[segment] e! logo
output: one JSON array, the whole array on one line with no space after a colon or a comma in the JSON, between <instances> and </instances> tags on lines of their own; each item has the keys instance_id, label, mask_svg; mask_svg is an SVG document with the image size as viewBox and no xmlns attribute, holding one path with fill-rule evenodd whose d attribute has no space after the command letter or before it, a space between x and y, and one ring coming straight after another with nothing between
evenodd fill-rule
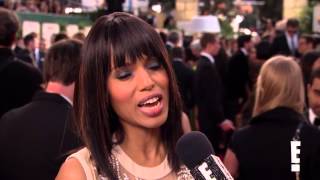
<instances>
[{"instance_id":1,"label":"e! logo","mask_svg":"<svg viewBox=\"0 0 320 180\"><path fill-rule=\"evenodd\" d=\"M300 156L300 151L299 147L301 146L301 141L291 141L291 171L294 172L300 172L300 159L299 154Z\"/></svg>"}]
</instances>

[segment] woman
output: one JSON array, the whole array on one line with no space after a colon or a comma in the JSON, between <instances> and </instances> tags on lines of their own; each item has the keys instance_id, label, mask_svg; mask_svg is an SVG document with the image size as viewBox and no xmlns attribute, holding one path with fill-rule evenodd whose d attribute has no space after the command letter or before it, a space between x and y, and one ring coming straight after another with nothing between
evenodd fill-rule
<instances>
[{"instance_id":1,"label":"woman","mask_svg":"<svg viewBox=\"0 0 320 180\"><path fill-rule=\"evenodd\" d=\"M248 126L234 133L232 140L224 161L227 168L234 177L239 179L254 180L273 180L302 179L311 180L320 179L320 175L319 171L320 165L320 144L319 140L320 136L319 131L305 123L302 115L304 106L304 91L302 74L298 64L292 58L281 56L275 56L267 61L262 67L257 81L256 98L253 113L253 118ZM291 148L290 143L295 137L301 140L301 146L297 147L297 151ZM291 165L300 164L300 174L291 172ZM301 164L292 161L299 158ZM299 129L300 133L296 130Z\"/></svg>"},{"instance_id":2,"label":"woman","mask_svg":"<svg viewBox=\"0 0 320 180\"><path fill-rule=\"evenodd\" d=\"M168 60L166 49L158 34L151 26L134 16L124 13L113 13L113 14L99 18L90 31L84 45L83 54L83 63L81 67L79 78L76 84L75 101L74 108L79 131L86 147L71 155L62 166L56 179L113 179L190 179L191 177L188 171L180 162L174 150L176 142L182 133L181 122L181 102L172 68Z\"/></svg>"}]
</instances>

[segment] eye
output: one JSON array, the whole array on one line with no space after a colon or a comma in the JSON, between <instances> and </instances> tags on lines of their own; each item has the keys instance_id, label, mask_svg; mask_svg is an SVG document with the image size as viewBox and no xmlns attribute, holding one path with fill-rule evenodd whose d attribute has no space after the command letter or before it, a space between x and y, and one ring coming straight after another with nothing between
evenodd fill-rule
<instances>
[{"instance_id":1,"label":"eye","mask_svg":"<svg viewBox=\"0 0 320 180\"><path fill-rule=\"evenodd\" d=\"M125 80L131 77L132 73L132 71L128 68L120 68L116 70L115 73L115 77L120 80Z\"/></svg>"},{"instance_id":2,"label":"eye","mask_svg":"<svg viewBox=\"0 0 320 180\"><path fill-rule=\"evenodd\" d=\"M146 67L151 70L157 70L161 68L162 68L162 64L158 61L160 60L155 59L151 59L153 60L149 60L151 61L147 63Z\"/></svg>"}]
</instances>

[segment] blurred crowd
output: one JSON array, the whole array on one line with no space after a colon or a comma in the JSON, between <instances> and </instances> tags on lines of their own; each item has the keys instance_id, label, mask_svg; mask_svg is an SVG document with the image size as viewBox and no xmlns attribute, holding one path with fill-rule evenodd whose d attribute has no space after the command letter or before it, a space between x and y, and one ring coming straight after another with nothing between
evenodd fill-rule
<instances>
[{"instance_id":1,"label":"blurred crowd","mask_svg":"<svg viewBox=\"0 0 320 180\"><path fill-rule=\"evenodd\" d=\"M61 14L65 14L65 11L64 11L66 4L60 3L64 1L56 0L4 0L3 7L12 10L19 12L23 12L42 13L46 13Z\"/></svg>"},{"instance_id":2,"label":"blurred crowd","mask_svg":"<svg viewBox=\"0 0 320 180\"><path fill-rule=\"evenodd\" d=\"M236 151L235 142L231 138L234 132L250 124L251 120L254 116L254 108L257 83L261 67L271 58L280 55L290 57L290 61L298 64L301 71L306 94L304 98L307 102L304 107L304 115L309 125L320 129L320 123L316 117L320 117L320 80L320 43L319 38L313 35L300 33L299 28L300 22L296 19L288 19L285 28L281 31L275 29L275 25L271 20L266 21L265 29L259 33L251 34L239 34L235 39L227 39L217 34L204 33L199 36L189 36L178 30L157 29L165 45L175 73L183 103L183 110L187 120L187 124L190 124L192 130L199 130L205 133L213 145L216 152L223 159L231 139L233 151ZM51 68L44 69L47 59L51 57L47 55L47 47L44 40L40 38L38 34L32 33L8 43L6 48L10 48L14 41L14 48L11 55L25 64L34 71L39 72L39 81L31 86L39 86L30 91L22 90L28 88L28 83L21 89L16 91L0 92L8 96L12 94L9 100L13 104L1 102L1 109L0 116L15 108L20 107L30 102L35 92L40 89L45 89L43 82L49 83L51 79L42 79ZM30 0L23 2L10 0L5 2L6 7L11 10L27 12L63 13L61 5L58 1L37 1ZM76 39L81 42L85 41L85 34L77 33L72 38L63 33L59 33L52 37L52 48L59 42L72 39ZM22 91L30 94L20 103L15 93L21 94ZM52 72L53 77L60 72ZM0 41L3 36L0 31ZM0 24L5 21L0 19ZM1 31L5 27L0 26ZM1 48L5 47L1 43Z\"/></svg>"}]
</instances>

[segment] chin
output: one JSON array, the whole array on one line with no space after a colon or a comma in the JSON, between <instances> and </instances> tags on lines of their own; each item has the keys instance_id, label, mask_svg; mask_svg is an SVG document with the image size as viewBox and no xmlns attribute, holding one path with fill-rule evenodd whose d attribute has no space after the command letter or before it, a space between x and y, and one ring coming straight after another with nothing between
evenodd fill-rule
<instances>
[{"instance_id":1,"label":"chin","mask_svg":"<svg viewBox=\"0 0 320 180\"><path fill-rule=\"evenodd\" d=\"M166 112L167 113L162 113L162 114L156 117L151 117L153 118L147 117L141 118L141 120L142 120L140 125L146 128L154 129L155 128L160 128L166 121L168 117L168 113Z\"/></svg>"}]
</instances>

